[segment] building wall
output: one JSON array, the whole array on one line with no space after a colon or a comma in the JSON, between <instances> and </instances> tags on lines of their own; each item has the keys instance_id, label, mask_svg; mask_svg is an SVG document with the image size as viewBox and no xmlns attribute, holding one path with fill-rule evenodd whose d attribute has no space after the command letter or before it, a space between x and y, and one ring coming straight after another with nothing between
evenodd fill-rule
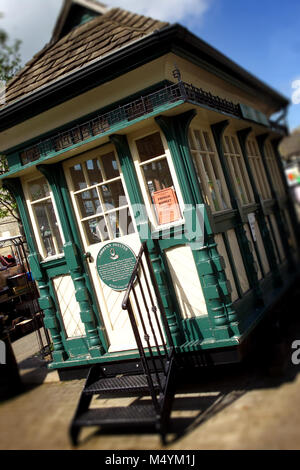
<instances>
[{"instance_id":1,"label":"building wall","mask_svg":"<svg viewBox=\"0 0 300 470\"><path fill-rule=\"evenodd\" d=\"M17 235L21 232L20 231L19 226L16 220L12 217L6 217L2 219L0 219L0 237L7 237Z\"/></svg>"},{"instance_id":2,"label":"building wall","mask_svg":"<svg viewBox=\"0 0 300 470\"><path fill-rule=\"evenodd\" d=\"M260 141L261 134L268 132L267 128L207 108L186 103L175 109L165 107L160 116L143 117L130 128L128 123L124 124L113 141L131 204L143 202L144 187L139 189L138 162L133 139L154 131L159 132L165 144L167 158L170 163L182 205L204 204L205 234L204 246L198 246L191 252L192 241L186 235L181 241L161 238L150 249L158 284L177 345L187 351L191 348L205 349L237 345L250 326L263 311L260 306L264 303L264 290L268 285L279 290L284 285L287 270L292 268L292 259L283 227L283 218L289 211L286 193L278 194L272 189L272 176L265 176L264 185L270 185L268 199L261 198L256 186L268 158L272 165L276 161L275 154L265 156L265 143ZM16 193L30 247L34 277L38 280L41 293L41 306L46 313L46 325L50 329L54 344L54 360L56 365L81 358L87 363L91 360L99 360L108 349L107 340L96 297L97 293L87 267L86 245L82 241L83 230L79 230L70 198L72 181L68 187L62 162L75 155L80 155L94 147L93 154L102 153L109 140L108 136L100 136L91 143L80 146L74 151L66 151L38 169L32 163L20 169L26 175L22 178L23 188L18 179L14 180ZM185 81L207 89L223 98L245 103L267 112L263 102L227 83L222 83L220 79L177 57L170 55L122 77L122 87L119 79L89 92L20 125L17 143L65 123L126 96L143 87L160 81L166 78L171 79L175 59ZM52 193L39 198L41 202L50 201L54 203L56 216L60 223L62 250L51 257L45 257L39 237L30 192L26 188L27 180L44 174ZM205 132L210 142L206 139L206 149L192 146L188 136L188 129L192 132ZM219 205L226 198L227 207L220 211L215 205L212 190L217 193L218 179L223 187L223 193L219 195ZM253 155L247 155L248 135L244 137L243 131L248 129L258 146ZM70 318L72 309L77 315L70 335L66 334L65 318ZM288 216L289 236L293 250L298 251L292 222ZM64 285L71 285L70 308L63 304ZM258 174L251 179L251 166L255 158ZM231 150L227 147L225 137L235 141ZM248 200L244 202L239 193L242 186ZM6 144L13 143L10 131L6 135ZM179 274L185 277L178 283L173 282ZM255 214L252 226L248 216ZM195 280L194 285L189 279L190 274ZM73 337L78 331L82 333L80 337ZM136 220L137 229L142 221ZM77 311L73 306L77 301Z\"/></svg>"}]
</instances>

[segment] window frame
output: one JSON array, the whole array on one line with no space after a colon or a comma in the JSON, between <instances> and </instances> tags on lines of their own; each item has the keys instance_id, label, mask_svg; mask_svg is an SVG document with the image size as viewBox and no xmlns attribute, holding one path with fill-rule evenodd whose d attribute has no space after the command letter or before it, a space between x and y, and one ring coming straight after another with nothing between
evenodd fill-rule
<instances>
[{"instance_id":1,"label":"window frame","mask_svg":"<svg viewBox=\"0 0 300 470\"><path fill-rule=\"evenodd\" d=\"M204 199L211 209L212 213L217 214L225 211L232 210L229 193L219 156L212 133L207 126L199 125L191 125L189 131L189 147L196 169L198 179L201 186ZM226 208L216 209L209 186L209 182L206 181L205 175L211 177L207 173L204 161L203 160L203 154L205 154L205 159L208 164L210 171L213 175L213 184L217 189L215 192L217 202L219 206L223 206L222 198L227 206ZM200 149L197 143L197 140L195 136L195 131L199 132L201 137L201 141L205 146L204 150ZM214 163L215 163L220 176L221 192L217 182L217 178L212 161L211 161L213 155L214 159ZM204 132L208 133L212 150L209 150L204 136ZM192 139L194 148L191 147L190 142L190 136Z\"/></svg>"},{"instance_id":2,"label":"window frame","mask_svg":"<svg viewBox=\"0 0 300 470\"><path fill-rule=\"evenodd\" d=\"M257 190L263 201L271 200L272 198L271 190L265 170L261 154L257 143L254 134L248 136L246 143L246 149L250 167L254 178Z\"/></svg>"},{"instance_id":3,"label":"window frame","mask_svg":"<svg viewBox=\"0 0 300 470\"><path fill-rule=\"evenodd\" d=\"M268 168L273 187L276 193L277 192L279 196L284 197L285 195L285 189L284 184L282 180L281 174L276 160L275 154L270 141L266 140L264 144L264 148L266 164Z\"/></svg>"},{"instance_id":4,"label":"window frame","mask_svg":"<svg viewBox=\"0 0 300 470\"><path fill-rule=\"evenodd\" d=\"M224 156L228 166L231 178L232 183L237 197L241 205L245 207L255 203L255 200L253 190L245 163L242 151L237 137L233 131L227 130L229 131L225 131L222 140L222 144ZM244 203L239 189L239 186L235 179L236 171L241 183L241 187L245 196L248 200ZM226 138L228 138L230 142L229 150L227 147L227 143ZM235 160L239 157L239 161ZM234 139L235 144L232 143ZM240 161L241 167L239 164Z\"/></svg>"},{"instance_id":5,"label":"window frame","mask_svg":"<svg viewBox=\"0 0 300 470\"><path fill-rule=\"evenodd\" d=\"M113 144L108 144L106 145L78 155L67 160L64 164L64 170L73 207L76 219L85 249L94 244L108 242L112 240L116 240L121 237L114 237L110 221L107 225L107 216L114 213L118 213L122 210L128 210L134 228L134 232L138 232L132 211L130 200L116 149ZM87 161L97 159L99 163L102 176L102 181L82 189L78 190L75 189L70 172L70 168L80 163L86 182L89 182L88 172L83 164ZM121 182L127 202L127 204L111 209L106 210L104 200L98 187L105 185L108 185L117 181ZM91 191L96 188L98 198L102 207L103 211L83 218L76 198L77 194L83 193L86 191ZM83 223L93 219L100 219L104 216L109 237L94 243L90 243ZM101 157L110 153L113 152L117 163L119 176L105 180L105 170L101 161ZM121 235L121 236L130 235L130 234Z\"/></svg>"},{"instance_id":6,"label":"window frame","mask_svg":"<svg viewBox=\"0 0 300 470\"><path fill-rule=\"evenodd\" d=\"M52 191L50 185L45 176L37 172L21 179L24 192L27 207L30 217L34 234L35 239L37 244L38 250L44 261L64 256L63 247L65 243L65 240L59 216ZM56 253L53 255L48 256L44 244L40 231L39 226L35 212L33 209L33 206L42 202L45 202L46 200L50 200L53 208L56 219L57 227L61 238L62 246L62 250L60 253L58 250L58 244L54 242L54 238L52 232L51 233L52 240ZM44 179L49 189L49 196L48 196L32 201L29 187L30 183L40 179Z\"/></svg>"},{"instance_id":7,"label":"window frame","mask_svg":"<svg viewBox=\"0 0 300 470\"><path fill-rule=\"evenodd\" d=\"M137 175L139 184L142 194L147 214L153 230L163 230L180 225L184 224L185 221L184 216L184 204L176 173L169 148L166 140L160 129L153 126L153 127L137 131L128 136L129 145L132 154L133 160ZM162 159L166 159L172 180L180 211L181 217L176 221L164 224L159 224L158 222L156 213L148 190L148 186L142 168L145 164L149 164L150 162L162 160ZM140 160L137 144L137 141L155 133L159 133L165 153L156 157L150 159L144 162Z\"/></svg>"}]
</instances>

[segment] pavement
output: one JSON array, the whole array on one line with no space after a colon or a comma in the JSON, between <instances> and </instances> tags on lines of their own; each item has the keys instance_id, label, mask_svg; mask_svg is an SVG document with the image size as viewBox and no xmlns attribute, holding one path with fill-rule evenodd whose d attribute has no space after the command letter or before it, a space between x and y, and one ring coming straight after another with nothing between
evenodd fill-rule
<instances>
[{"instance_id":1,"label":"pavement","mask_svg":"<svg viewBox=\"0 0 300 470\"><path fill-rule=\"evenodd\" d=\"M296 308L293 318L284 334L284 341L277 345L273 355L270 351L260 352L245 364L219 367L209 371L201 370L192 374L184 385L178 386L171 417L171 425L167 445L163 448L159 436L154 433L126 433L121 431L113 434L103 434L95 428L83 429L80 440L79 450L160 450L244 450L248 449L300 450L300 364L292 364L292 343L298 339L300 344L300 321ZM37 338L34 332L12 344L19 366L20 373L24 388L21 394L0 403L0 450L73 450L68 435L68 429L84 384L84 380L76 380L60 382L57 372L48 370L46 361L39 356ZM141 398L101 399L97 396L91 406L119 406L133 402Z\"/></svg>"}]
</instances>

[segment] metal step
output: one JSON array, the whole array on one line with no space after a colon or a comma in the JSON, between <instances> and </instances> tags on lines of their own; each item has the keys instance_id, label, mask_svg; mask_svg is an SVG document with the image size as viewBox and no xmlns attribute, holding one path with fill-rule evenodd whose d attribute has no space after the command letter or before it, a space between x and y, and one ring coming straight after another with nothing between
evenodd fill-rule
<instances>
[{"instance_id":1,"label":"metal step","mask_svg":"<svg viewBox=\"0 0 300 470\"><path fill-rule=\"evenodd\" d=\"M100 394L109 394L113 396L134 396L137 394L149 394L149 388L147 378L144 374L140 374L136 375L129 375L110 377L108 378L102 377L87 386L82 392L87 395ZM165 386L165 377L163 373L159 373L158 376L161 385L159 388L158 380L156 374L151 374L155 390L157 391Z\"/></svg>"},{"instance_id":2,"label":"metal step","mask_svg":"<svg viewBox=\"0 0 300 470\"><path fill-rule=\"evenodd\" d=\"M87 426L112 426L115 428L118 426L127 426L129 425L146 427L144 426L155 425L157 418L153 404L140 404L138 405L133 405L126 407L118 407L102 408L90 409L84 412L73 421L72 426L73 428Z\"/></svg>"}]
</instances>

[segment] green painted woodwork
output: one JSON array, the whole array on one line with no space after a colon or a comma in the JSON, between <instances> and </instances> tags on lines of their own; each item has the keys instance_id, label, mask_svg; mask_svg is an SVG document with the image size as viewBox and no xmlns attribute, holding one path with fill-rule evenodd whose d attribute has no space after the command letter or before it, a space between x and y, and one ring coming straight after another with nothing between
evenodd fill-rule
<instances>
[{"instance_id":1,"label":"green painted woodwork","mask_svg":"<svg viewBox=\"0 0 300 470\"><path fill-rule=\"evenodd\" d=\"M114 134L109 137L116 149L120 163L133 212L133 215L136 222L138 231L141 239L146 241L151 235L151 231L146 211L142 194L140 189L138 180L133 162L131 153L126 136Z\"/></svg>"},{"instance_id":2,"label":"green painted woodwork","mask_svg":"<svg viewBox=\"0 0 300 470\"><path fill-rule=\"evenodd\" d=\"M96 262L97 271L103 283L112 289L118 291L126 291L129 284L136 264L137 258L135 254L131 248L123 243L116 242L112 242L107 244L99 251Z\"/></svg>"},{"instance_id":3,"label":"green painted woodwork","mask_svg":"<svg viewBox=\"0 0 300 470\"><path fill-rule=\"evenodd\" d=\"M259 124L269 127L270 123L266 116L261 112L247 105L243 104L240 103L240 107L243 118L247 120L253 121Z\"/></svg>"},{"instance_id":4,"label":"green painted woodwork","mask_svg":"<svg viewBox=\"0 0 300 470\"><path fill-rule=\"evenodd\" d=\"M65 241L63 247L66 261L75 289L75 296L80 308L80 316L85 328L87 338L88 350L92 357L99 357L104 351L96 326L97 322L94 313L92 303L85 281L81 259L78 248L74 241L74 239L65 208L63 198L61 192L61 179L64 178L60 165L38 165L37 169L45 176L48 181L52 191L59 217Z\"/></svg>"},{"instance_id":5,"label":"green painted woodwork","mask_svg":"<svg viewBox=\"0 0 300 470\"><path fill-rule=\"evenodd\" d=\"M261 202L261 198L258 191L257 186L249 161L246 145L247 138L249 134L252 130L252 128L249 128L238 131L237 134L247 170L249 179L251 184L256 204L257 204L257 209L255 213L257 220L258 225L267 257L272 275L274 283L274 288L282 284L282 279L281 279L272 242L268 228L265 219L264 211ZM255 247L257 251L258 259L260 263L260 268L263 274L264 272L263 267L260 261L259 251L257 247L257 243L253 241Z\"/></svg>"},{"instance_id":6,"label":"green painted woodwork","mask_svg":"<svg viewBox=\"0 0 300 470\"><path fill-rule=\"evenodd\" d=\"M289 272L284 266L280 266L281 276L284 280L285 284L277 289L274 289L273 284L272 277L268 276L261 281L264 298L266 299L265 305L257 306L256 296L252 289L240 299L236 301L234 305L235 309L238 313L240 334L226 339L213 340L210 337L211 327L210 322L208 317L191 318L182 322L183 331L186 341L175 348L178 353L198 352L201 359L203 351L211 351L220 352L220 348L236 348L243 343L243 342L265 316L269 309L270 305L275 303L290 286L292 282L296 280L296 274ZM134 360L140 358L137 350L120 352L107 353L98 358L88 358L75 354L76 357L71 357L66 361L53 363L48 366L52 369L89 365L97 363L106 363L116 361Z\"/></svg>"},{"instance_id":7,"label":"green painted woodwork","mask_svg":"<svg viewBox=\"0 0 300 470\"><path fill-rule=\"evenodd\" d=\"M163 80L121 99L84 116L73 120L51 130L41 134L37 137L35 137L15 146L2 151L8 158L14 153L20 153L27 148L34 146L40 142L52 137L57 134L63 133L71 129L81 125L113 110L130 102L138 99L142 96L154 93L164 87L173 84L168 80ZM131 121L127 123L126 127L130 125ZM97 136L99 137L103 134Z\"/></svg>"},{"instance_id":8,"label":"green painted woodwork","mask_svg":"<svg viewBox=\"0 0 300 470\"><path fill-rule=\"evenodd\" d=\"M89 273L89 270L86 266L87 261L84 255L84 251L76 220L76 218L70 196L69 190L64 173L62 163L57 166L58 170L57 175L59 175L59 186L65 212L69 225L70 230L81 261L82 268L82 275L84 278L85 286L88 290L89 296L92 301L92 303L94 314L93 316L96 320L96 326L103 348L107 351L109 346L108 337L107 339L106 330L102 318L99 318L97 312L97 301L96 296Z\"/></svg>"},{"instance_id":9,"label":"green painted woodwork","mask_svg":"<svg viewBox=\"0 0 300 470\"><path fill-rule=\"evenodd\" d=\"M146 240L150 258L162 300L173 341L175 346L182 344L183 339L178 312L179 311L176 298L171 293L167 283L166 266L163 262L158 244L156 240L152 240L151 234L151 230L146 212L142 195L133 162L131 153L126 136L120 135L112 135L110 138L116 149L132 207L139 235L142 243Z\"/></svg>"},{"instance_id":10,"label":"green painted woodwork","mask_svg":"<svg viewBox=\"0 0 300 470\"><path fill-rule=\"evenodd\" d=\"M187 34L186 30L176 23L166 27L159 31L140 39L137 45L135 41L125 47L115 51L112 55L86 65L85 70L80 68L63 80L59 80L47 87L47 94L42 86L35 94L34 99L21 100L24 103L17 102L12 104L9 110L3 109L0 115L0 123L2 131L6 129L44 112L48 109L58 105L96 87L109 82L118 77L171 52L200 67L200 74L202 69L207 70L215 76L236 87L247 92L251 96L256 96L274 106L275 103L278 108L284 108L288 105L288 101L266 86L262 86L261 82L248 74L236 65L232 66L232 62L213 49L191 34Z\"/></svg>"},{"instance_id":11,"label":"green painted woodwork","mask_svg":"<svg viewBox=\"0 0 300 470\"><path fill-rule=\"evenodd\" d=\"M266 160L265 152L265 148L264 144L269 135L268 133L257 136L256 138L262 158L263 164L268 182L270 187L271 193L275 203L273 207L274 215L278 228L281 240L288 263L291 271L295 270L295 265L288 242L287 231L287 224L284 224L282 214L281 205L279 199L278 194L275 189L269 170Z\"/></svg>"},{"instance_id":12,"label":"green painted woodwork","mask_svg":"<svg viewBox=\"0 0 300 470\"><path fill-rule=\"evenodd\" d=\"M244 228L245 219L244 214L237 195L235 193L233 182L223 150L222 139L225 129L229 124L230 121L226 120L212 125L211 127L220 161L222 167L230 198L232 208L236 211L236 216L235 231L238 243L244 264L250 287L255 291L258 306L263 302L262 290L260 289L255 262Z\"/></svg>"},{"instance_id":13,"label":"green painted woodwork","mask_svg":"<svg viewBox=\"0 0 300 470\"><path fill-rule=\"evenodd\" d=\"M93 136L88 138L83 141L71 145L61 150L57 151L50 151L46 154L42 155L39 159L24 165L21 164L17 165L5 174L5 178L9 178L13 176L16 176L19 171L25 168L35 168L36 165L42 164L49 161L55 156L55 157L63 154L67 151L74 150L82 146L107 136L112 137L109 135L113 132L117 132L125 128L127 128L139 122L150 118L156 116L161 113L179 106L183 104L183 100L179 100L174 103L167 104L160 106L156 107L154 111L150 112L147 114L132 120L130 122L124 118L124 121L111 126L108 130L98 135ZM7 158L10 166L11 154L7 154ZM27 149L28 145L27 143L26 147ZM0 175L0 181L2 178Z\"/></svg>"},{"instance_id":14,"label":"green painted woodwork","mask_svg":"<svg viewBox=\"0 0 300 470\"><path fill-rule=\"evenodd\" d=\"M183 215L187 216L187 210L193 210L198 213L195 209L197 205L202 204L204 209L204 244L198 242L197 238L189 240L203 293L207 306L208 315L210 323L210 335L215 341L229 338L234 334L238 334L238 324L236 314L232 306L230 291L224 268L223 258L218 253L207 209L203 204L203 199L195 168L189 148L188 137L188 130L190 123L197 113L193 110L172 117L160 116L155 119L166 137L179 183L183 199L186 207Z\"/></svg>"},{"instance_id":15,"label":"green painted woodwork","mask_svg":"<svg viewBox=\"0 0 300 470\"><path fill-rule=\"evenodd\" d=\"M100 13L95 11L80 4L74 2L73 1L67 14L64 18L62 28L60 34L54 40L58 40L62 38L77 27L95 18L100 16Z\"/></svg>"},{"instance_id":16,"label":"green painted woodwork","mask_svg":"<svg viewBox=\"0 0 300 470\"><path fill-rule=\"evenodd\" d=\"M150 238L147 242L148 251L153 270L161 297L162 303L164 307L171 335L175 346L180 346L185 340L182 329L183 325L179 313L179 309L176 297L173 289L170 289L168 282L168 272L167 263L163 258L161 250L158 241Z\"/></svg>"},{"instance_id":17,"label":"green painted woodwork","mask_svg":"<svg viewBox=\"0 0 300 470\"><path fill-rule=\"evenodd\" d=\"M9 169L9 172L13 171L17 171L22 165L22 164L19 152L14 152L7 156L7 160Z\"/></svg>"},{"instance_id":18,"label":"green painted woodwork","mask_svg":"<svg viewBox=\"0 0 300 470\"><path fill-rule=\"evenodd\" d=\"M29 251L28 259L33 277L38 284L40 292L39 304L44 313L45 317L44 321L45 327L49 329L53 343L53 360L59 362L65 360L68 356L62 341L62 332L56 313L55 302L49 290L49 281L46 273L42 268L40 262L40 256L36 247L35 241L29 215L27 209L24 195L21 183L19 179L3 180L3 186L13 194L17 203Z\"/></svg>"}]
</instances>

